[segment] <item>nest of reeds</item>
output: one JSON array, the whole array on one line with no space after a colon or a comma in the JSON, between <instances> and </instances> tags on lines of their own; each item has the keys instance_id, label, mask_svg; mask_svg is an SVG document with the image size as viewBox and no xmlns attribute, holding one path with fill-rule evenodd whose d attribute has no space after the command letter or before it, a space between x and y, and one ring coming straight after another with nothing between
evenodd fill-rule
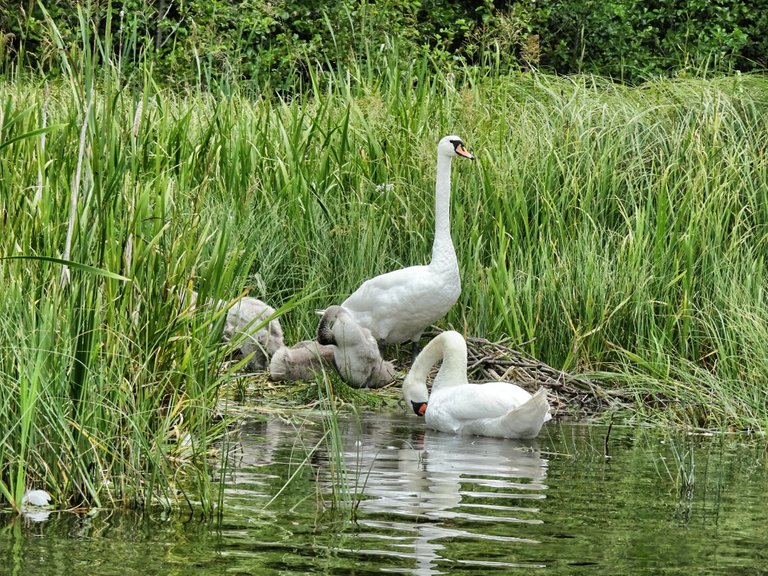
<instances>
[{"instance_id":1,"label":"nest of reeds","mask_svg":"<svg viewBox=\"0 0 768 576\"><path fill-rule=\"evenodd\" d=\"M532 393L542 386L548 390L548 397L553 414L565 416L569 415L580 416L597 414L609 408L614 408L621 402L597 383L583 376L573 375L556 369L540 361L529 357L501 343L495 343L479 337L467 337L468 367L470 381L499 381L512 382Z\"/></svg>"},{"instance_id":2,"label":"nest of reeds","mask_svg":"<svg viewBox=\"0 0 768 576\"><path fill-rule=\"evenodd\" d=\"M503 381L515 383L532 393L542 386L546 388L553 415L561 418L594 416L607 409L622 405L622 398L613 391L607 390L594 381L582 375L574 375L558 370L501 343L477 337L466 337L467 347L469 380L474 382ZM320 383L325 376L333 380L334 397L339 401L371 409L393 407L400 403L402 378L410 368L411 360L410 345L402 345L395 350L396 356L393 361L400 375L392 384L376 390L360 390L348 387L332 371L318 377ZM270 382L266 377L253 379L246 376L251 385L250 394L273 406L310 408L317 405L321 394L316 383L299 382L285 383ZM425 335L428 340L440 332L435 330ZM434 368L435 374L440 365Z\"/></svg>"}]
</instances>

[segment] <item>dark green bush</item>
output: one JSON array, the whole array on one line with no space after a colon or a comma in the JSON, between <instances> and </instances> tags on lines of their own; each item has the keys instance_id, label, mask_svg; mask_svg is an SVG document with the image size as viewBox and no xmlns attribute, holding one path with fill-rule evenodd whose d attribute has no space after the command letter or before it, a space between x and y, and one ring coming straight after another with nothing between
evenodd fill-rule
<instances>
[{"instance_id":1,"label":"dark green bush","mask_svg":"<svg viewBox=\"0 0 768 576\"><path fill-rule=\"evenodd\" d=\"M438 67L459 63L508 67L533 66L560 73L588 72L633 82L655 75L688 70L748 71L765 68L768 51L768 13L758 0L656 0L640 2L629 0L528 0L497 2L490 0L380 0L341 0L333 3L316 0L113 0L109 2L81 2L74 0L50 0L43 3L66 46L79 46L79 12L103 40L111 30L111 54L127 72L149 59L155 75L177 85L227 81L248 82L257 88L291 90L297 79L306 78L307 66L341 67L351 58L369 58L397 42L405 58L427 49ZM59 59L41 8L34 0L0 0L0 61L54 71Z\"/></svg>"},{"instance_id":2,"label":"dark green bush","mask_svg":"<svg viewBox=\"0 0 768 576\"><path fill-rule=\"evenodd\" d=\"M747 70L765 66L765 35L768 30L764 8L757 2L741 2L737 0L663 0L640 2L624 0L556 0L532 15L536 28L541 31L541 65L559 71L596 73L632 80L652 75L689 68L700 70L706 66L726 71Z\"/></svg>"}]
</instances>

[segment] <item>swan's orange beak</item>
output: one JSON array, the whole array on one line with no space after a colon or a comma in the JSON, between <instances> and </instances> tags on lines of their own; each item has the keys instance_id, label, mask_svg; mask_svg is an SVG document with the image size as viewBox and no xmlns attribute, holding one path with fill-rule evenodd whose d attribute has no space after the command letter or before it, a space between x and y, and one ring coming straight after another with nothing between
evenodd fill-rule
<instances>
[{"instance_id":1,"label":"swan's orange beak","mask_svg":"<svg viewBox=\"0 0 768 576\"><path fill-rule=\"evenodd\" d=\"M455 148L456 153L461 156L467 158L471 160L474 160L475 156L470 153L466 149L463 144L458 144Z\"/></svg>"},{"instance_id":2,"label":"swan's orange beak","mask_svg":"<svg viewBox=\"0 0 768 576\"><path fill-rule=\"evenodd\" d=\"M413 401L411 403L415 414L419 416L424 416L428 406L427 402L422 402L418 403Z\"/></svg>"}]
</instances>

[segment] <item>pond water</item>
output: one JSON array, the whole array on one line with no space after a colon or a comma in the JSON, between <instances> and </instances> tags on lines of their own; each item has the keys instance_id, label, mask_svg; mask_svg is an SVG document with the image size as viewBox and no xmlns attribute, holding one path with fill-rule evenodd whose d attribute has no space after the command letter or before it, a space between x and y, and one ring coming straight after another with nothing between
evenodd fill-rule
<instances>
[{"instance_id":1,"label":"pond water","mask_svg":"<svg viewBox=\"0 0 768 576\"><path fill-rule=\"evenodd\" d=\"M177 515L95 512L88 515L55 512L38 520L0 515L0 575L194 575L403 574L423 576L440 574L641 575L733 575L764 574L768 557L768 470L764 440L734 435L710 437L668 433L652 429L548 423L537 440L528 442L480 438L460 438L425 430L422 420L402 415L374 413L341 418L343 450L328 453L319 418L255 418L246 423L225 480L224 513L220 523ZM358 498L354 523L342 521L350 514L343 495Z\"/></svg>"}]
</instances>

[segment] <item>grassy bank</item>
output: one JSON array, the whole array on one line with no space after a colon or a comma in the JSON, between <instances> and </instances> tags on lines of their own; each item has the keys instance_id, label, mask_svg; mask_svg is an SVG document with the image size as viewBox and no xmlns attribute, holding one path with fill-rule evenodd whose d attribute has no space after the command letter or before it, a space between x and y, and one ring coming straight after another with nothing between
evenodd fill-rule
<instances>
[{"instance_id":1,"label":"grassy bank","mask_svg":"<svg viewBox=\"0 0 768 576\"><path fill-rule=\"evenodd\" d=\"M463 279L463 294L444 324L493 340L510 337L512 345L561 369L607 376L610 385L636 395L641 412L654 400L654 417L711 427L765 427L768 407L760 387L768 378L768 317L765 255L768 251L768 164L765 150L768 80L760 77L664 80L629 89L588 77L439 75L419 61L402 68L399 58L336 75L317 75L302 97L285 102L238 93L169 93L148 79L123 79L113 69L84 59L72 61L67 80L20 79L0 82L0 199L3 233L0 237L0 393L0 487L3 499L18 506L25 488L44 486L69 505L168 501L207 492L211 443L218 433L210 419L221 382L220 316L191 313L179 302L190 286L205 296L230 299L245 289L286 312L281 319L289 344L312 335L316 324L314 309L339 301L370 275L429 258L432 235L435 144L446 133L461 134L479 160L454 167L452 223Z\"/></svg>"}]
</instances>

